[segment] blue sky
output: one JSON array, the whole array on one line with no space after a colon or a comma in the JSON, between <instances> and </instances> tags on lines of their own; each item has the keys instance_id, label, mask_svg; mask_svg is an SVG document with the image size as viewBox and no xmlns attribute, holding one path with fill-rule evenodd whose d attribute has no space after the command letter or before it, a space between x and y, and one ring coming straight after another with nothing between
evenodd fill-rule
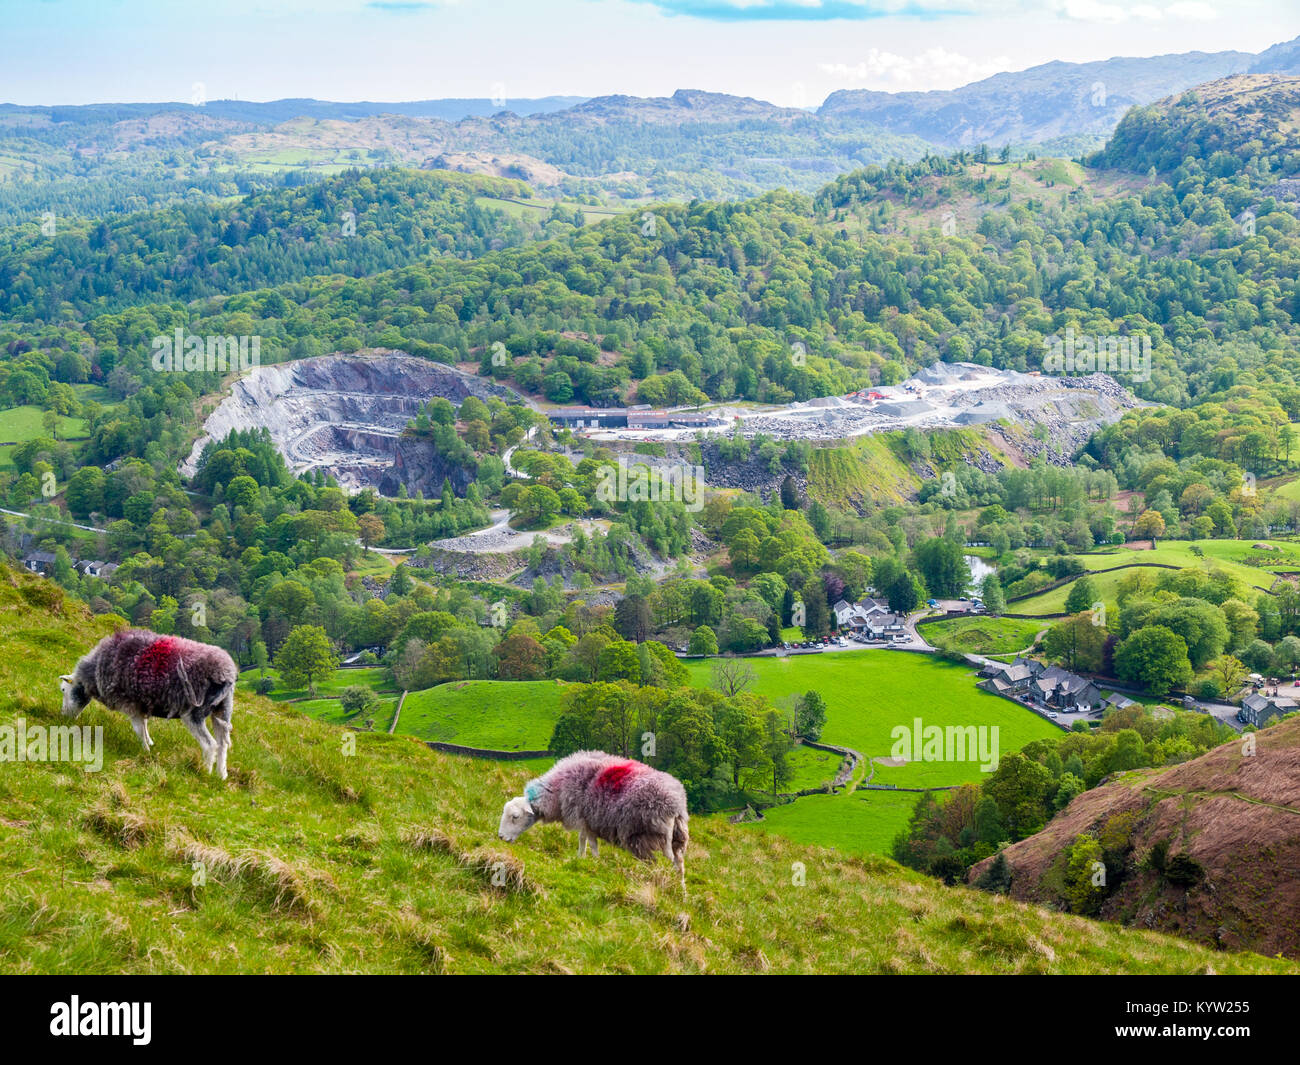
<instances>
[{"instance_id":1,"label":"blue sky","mask_svg":"<svg viewBox=\"0 0 1300 1065\"><path fill-rule=\"evenodd\" d=\"M208 99L307 97L338 100L405 100L444 97L522 97L607 94L666 95L681 87L749 95L787 105L813 106L837 88L913 90L952 88L1002 70L1018 70L1053 59L1075 61L1198 50L1257 50L1300 35L1300 5L1291 0L877 0L217 0L0 0L6 48L0 71L0 102L29 103L189 100L200 83Z\"/></svg>"}]
</instances>

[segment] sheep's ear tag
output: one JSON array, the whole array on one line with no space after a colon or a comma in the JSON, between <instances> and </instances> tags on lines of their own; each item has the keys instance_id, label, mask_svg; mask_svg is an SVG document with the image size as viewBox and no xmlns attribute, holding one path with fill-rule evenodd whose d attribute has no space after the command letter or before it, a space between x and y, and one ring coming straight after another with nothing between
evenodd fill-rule
<instances>
[{"instance_id":1,"label":"sheep's ear tag","mask_svg":"<svg viewBox=\"0 0 1300 1065\"><path fill-rule=\"evenodd\" d=\"M66 682L70 683L74 680L72 675L60 675L59 679L62 682Z\"/></svg>"},{"instance_id":2,"label":"sheep's ear tag","mask_svg":"<svg viewBox=\"0 0 1300 1065\"><path fill-rule=\"evenodd\" d=\"M532 807L538 796L540 789L536 781L531 781L526 785L523 796L528 807L528 812L533 813L534 811Z\"/></svg>"}]
</instances>

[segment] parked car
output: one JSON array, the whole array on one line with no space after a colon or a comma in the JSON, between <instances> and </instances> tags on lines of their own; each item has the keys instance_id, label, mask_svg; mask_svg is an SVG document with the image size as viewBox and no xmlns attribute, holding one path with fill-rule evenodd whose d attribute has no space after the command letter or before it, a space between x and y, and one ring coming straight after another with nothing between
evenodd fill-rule
<instances>
[{"instance_id":1,"label":"parked car","mask_svg":"<svg viewBox=\"0 0 1300 1065\"><path fill-rule=\"evenodd\" d=\"M1059 714L1055 711L1051 711L1048 715L1050 719L1055 720L1059 718Z\"/></svg>"},{"instance_id":2,"label":"parked car","mask_svg":"<svg viewBox=\"0 0 1300 1065\"><path fill-rule=\"evenodd\" d=\"M935 608L939 606L938 600L932 598L927 600L927 605L932 608Z\"/></svg>"}]
</instances>

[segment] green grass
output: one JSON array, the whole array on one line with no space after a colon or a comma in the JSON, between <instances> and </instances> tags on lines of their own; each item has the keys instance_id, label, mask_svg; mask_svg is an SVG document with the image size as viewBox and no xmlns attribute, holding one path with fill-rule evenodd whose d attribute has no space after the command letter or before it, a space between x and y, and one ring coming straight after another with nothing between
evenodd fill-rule
<instances>
[{"instance_id":1,"label":"green grass","mask_svg":"<svg viewBox=\"0 0 1300 1065\"><path fill-rule=\"evenodd\" d=\"M562 710L562 698L565 686L555 681L484 681L453 682L408 694L402 709L397 730L399 734L473 747L497 750L547 750L554 725Z\"/></svg>"},{"instance_id":2,"label":"green grass","mask_svg":"<svg viewBox=\"0 0 1300 1065\"><path fill-rule=\"evenodd\" d=\"M1037 633L1043 626L1039 622L1014 619L978 616L967 618L959 618L923 625L918 631L932 644L938 639L949 641L957 650L977 654L1005 654L1023 650L1031 646Z\"/></svg>"},{"instance_id":3,"label":"green grass","mask_svg":"<svg viewBox=\"0 0 1300 1065\"><path fill-rule=\"evenodd\" d=\"M537 826L511 846L495 838L503 799L519 793L534 767L441 755L409 737L355 732L351 755L338 730L277 702L238 692L228 781L202 774L193 738L174 721L156 724L154 751L144 754L125 717L92 703L78 723L103 727L105 759L101 773L60 762L0 762L0 973L753 973L1107 973L1300 972L1296 962L1212 950L1165 935L1126 929L939 883L882 858L854 858L712 817L692 818L686 900L666 863L641 864L615 848L602 848L599 860L574 858L575 838L557 825ZM57 676L115 623L66 600L52 583L0 569L0 642L12 652L0 657L0 726L58 723ZM807 870L803 887L790 883L796 861Z\"/></svg>"},{"instance_id":4,"label":"green grass","mask_svg":"<svg viewBox=\"0 0 1300 1065\"><path fill-rule=\"evenodd\" d=\"M764 809L765 821L745 826L752 830L773 832L795 842L811 845L826 845L827 839L833 839L837 848L851 854L888 854L895 836L907 823L917 799L915 792L857 791L850 795L806 796L788 804Z\"/></svg>"},{"instance_id":5,"label":"green grass","mask_svg":"<svg viewBox=\"0 0 1300 1065\"><path fill-rule=\"evenodd\" d=\"M344 710L340 701L336 699L305 700L292 704L294 709L326 724L339 725L348 725L363 729L365 721L373 719L375 731L388 732L398 701L398 696L381 697L369 710L362 713L350 713Z\"/></svg>"},{"instance_id":6,"label":"green grass","mask_svg":"<svg viewBox=\"0 0 1300 1065\"><path fill-rule=\"evenodd\" d=\"M811 689L818 691L827 702L827 722L821 739L828 743L851 747L869 758L888 756L895 742L890 732L899 725L910 730L918 715L925 725L984 725L998 728L1000 755L1015 750L1034 739L1062 734L1059 729L1027 710L975 687L974 670L921 655L889 650L866 650L748 660L758 679L752 691L780 703ZM836 811L823 819L801 811L778 811L770 825L777 832L794 825L795 838L835 847L850 853L887 853L895 835L905 827L918 795L909 792L877 802L877 793L845 792L838 795L797 800L795 806L815 799L815 808ZM873 781L914 789L975 782L983 777L977 762L912 762L900 767L877 767ZM708 659L685 662L694 686L710 686L712 663Z\"/></svg>"},{"instance_id":7,"label":"green grass","mask_svg":"<svg viewBox=\"0 0 1300 1065\"><path fill-rule=\"evenodd\" d=\"M822 786L835 778L842 760L837 754L800 745L792 751L789 760L793 773L791 780L784 786L785 790L793 792Z\"/></svg>"},{"instance_id":8,"label":"green grass","mask_svg":"<svg viewBox=\"0 0 1300 1065\"><path fill-rule=\"evenodd\" d=\"M37 406L25 405L0 410L0 469L13 469L12 454L15 445L47 435L42 422L45 411ZM86 438L87 432L85 419L64 416L60 416L58 426L58 439L66 441Z\"/></svg>"},{"instance_id":9,"label":"green grass","mask_svg":"<svg viewBox=\"0 0 1300 1065\"><path fill-rule=\"evenodd\" d=\"M370 688L377 692L386 691L391 692L396 688L383 667L363 667L357 668L337 669L328 677L316 682L315 697L338 697L346 687L356 685ZM280 687L280 679L277 671L269 667L264 673L274 680L277 686L267 697L273 701L306 700L312 693L305 688L287 689ZM255 694L262 672L253 668L242 673L237 683L237 690Z\"/></svg>"},{"instance_id":10,"label":"green grass","mask_svg":"<svg viewBox=\"0 0 1300 1065\"><path fill-rule=\"evenodd\" d=\"M1300 569L1300 544L1286 541L1230 540L1201 540L1193 544L1203 552L1201 558L1192 553L1193 541L1172 541L1158 543L1155 549L1141 551L1119 548L1077 556L1085 567L1094 574L1092 578L1101 599L1113 608L1119 583L1130 573L1144 565L1159 565L1205 570L1215 566L1230 573L1247 588L1266 589L1272 586L1275 570ZM1038 616L1063 613L1072 582L1057 588L1008 604L1008 611ZM1246 565L1241 561L1248 558L1265 558L1269 560L1267 568ZM1274 552L1259 551L1252 546L1256 543L1267 543L1278 549ZM1149 569L1153 576L1159 576L1160 569Z\"/></svg>"},{"instance_id":11,"label":"green grass","mask_svg":"<svg viewBox=\"0 0 1300 1065\"><path fill-rule=\"evenodd\" d=\"M353 567L349 572L362 576L369 576L386 578L390 576L394 568L394 564L391 556L373 551L361 553Z\"/></svg>"},{"instance_id":12,"label":"green grass","mask_svg":"<svg viewBox=\"0 0 1300 1065\"><path fill-rule=\"evenodd\" d=\"M811 689L818 691L827 702L827 721L822 737L824 742L852 747L866 756L887 756L895 743L890 731L898 725L911 729L914 717L921 717L926 725L997 725L1003 754L1034 739L1062 734L1059 729L1027 710L977 688L972 667L943 662L926 655L884 649L825 653L818 655L755 658L749 661L758 679L752 691L778 702ZM878 768L875 782L910 787L952 785L980 780L982 775L976 763L913 762L898 768ZM707 688L711 679L711 660L686 661L692 684Z\"/></svg>"}]
</instances>

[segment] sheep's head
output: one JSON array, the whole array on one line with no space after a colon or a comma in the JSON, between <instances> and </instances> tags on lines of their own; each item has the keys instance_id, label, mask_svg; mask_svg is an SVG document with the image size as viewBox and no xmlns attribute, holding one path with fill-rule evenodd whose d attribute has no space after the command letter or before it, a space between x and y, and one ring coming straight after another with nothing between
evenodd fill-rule
<instances>
[{"instance_id":1,"label":"sheep's head","mask_svg":"<svg viewBox=\"0 0 1300 1065\"><path fill-rule=\"evenodd\" d=\"M84 686L72 675L61 675L60 680L60 685L63 695L62 713L66 716L75 718L82 711L89 701L89 697Z\"/></svg>"},{"instance_id":2,"label":"sheep's head","mask_svg":"<svg viewBox=\"0 0 1300 1065\"><path fill-rule=\"evenodd\" d=\"M500 839L511 843L538 820L538 816L525 796L518 796L510 800L505 804L498 832Z\"/></svg>"}]
</instances>

